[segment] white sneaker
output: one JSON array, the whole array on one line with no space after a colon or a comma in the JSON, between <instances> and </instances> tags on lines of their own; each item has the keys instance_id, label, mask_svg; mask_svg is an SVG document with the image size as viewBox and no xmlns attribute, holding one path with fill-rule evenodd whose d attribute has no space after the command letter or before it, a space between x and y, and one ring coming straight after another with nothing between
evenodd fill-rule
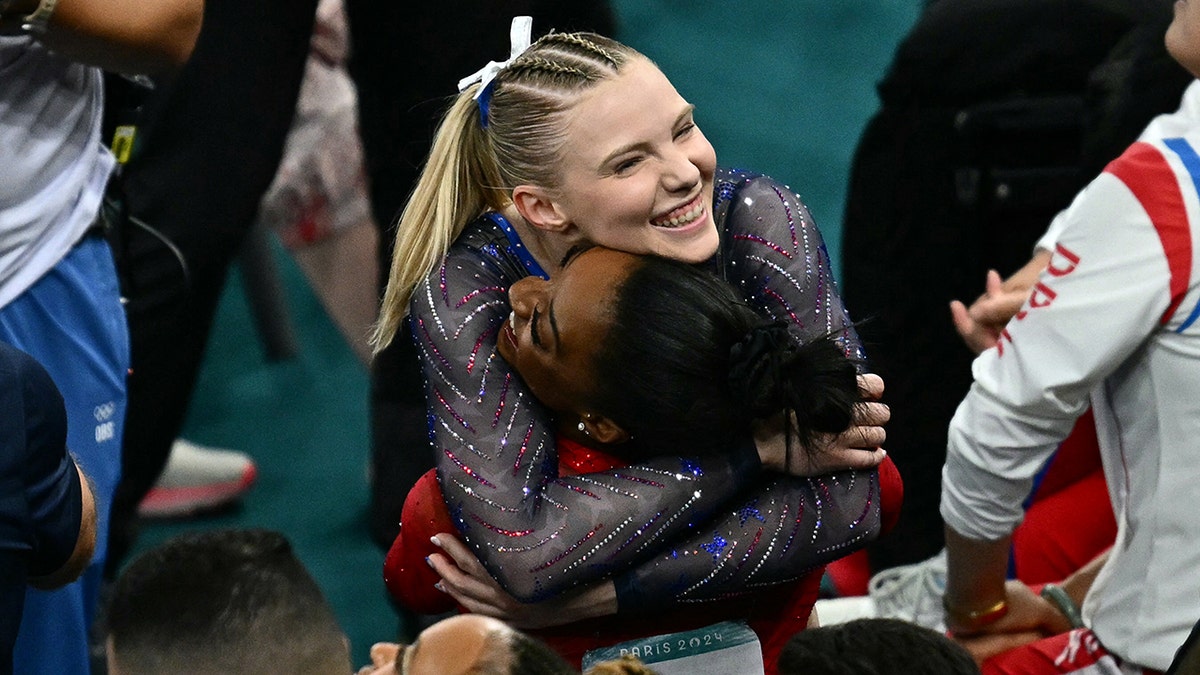
<instances>
[{"instance_id":1,"label":"white sneaker","mask_svg":"<svg viewBox=\"0 0 1200 675\"><path fill-rule=\"evenodd\" d=\"M819 625L826 626L841 624L864 618L874 618L878 615L875 601L869 596L846 596L829 599L818 599L814 607Z\"/></svg>"},{"instance_id":2,"label":"white sneaker","mask_svg":"<svg viewBox=\"0 0 1200 675\"><path fill-rule=\"evenodd\" d=\"M918 563L883 570L870 579L867 596L848 597L817 601L815 608L821 625L833 625L861 618L895 618L911 622L939 632L945 632L944 613L942 602L946 580L946 555L944 549L933 557Z\"/></svg>"},{"instance_id":3,"label":"white sneaker","mask_svg":"<svg viewBox=\"0 0 1200 675\"><path fill-rule=\"evenodd\" d=\"M172 446L167 464L155 485L139 504L138 512L140 516L150 518L184 517L223 506L237 500L248 491L256 480L257 470L253 460L245 453L199 445L183 439L177 439Z\"/></svg>"}]
</instances>

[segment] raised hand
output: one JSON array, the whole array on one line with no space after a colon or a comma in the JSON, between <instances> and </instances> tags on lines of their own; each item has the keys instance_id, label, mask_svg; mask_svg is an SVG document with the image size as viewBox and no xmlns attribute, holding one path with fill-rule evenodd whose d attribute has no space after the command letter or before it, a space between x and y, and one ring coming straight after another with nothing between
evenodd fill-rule
<instances>
[{"instance_id":1,"label":"raised hand","mask_svg":"<svg viewBox=\"0 0 1200 675\"><path fill-rule=\"evenodd\" d=\"M977 354L995 346L1005 325L1021 308L1038 276L1047 266L1051 257L1050 252L1040 250L1026 265L1003 282L997 270L989 270L985 283L985 292L968 307L963 302L955 300L950 303L951 316L956 329L969 348Z\"/></svg>"}]
</instances>

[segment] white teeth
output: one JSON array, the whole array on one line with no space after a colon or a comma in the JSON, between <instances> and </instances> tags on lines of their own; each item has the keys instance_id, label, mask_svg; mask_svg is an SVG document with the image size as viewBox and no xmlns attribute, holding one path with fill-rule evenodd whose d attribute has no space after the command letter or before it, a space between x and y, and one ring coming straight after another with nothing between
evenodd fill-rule
<instances>
[{"instance_id":1,"label":"white teeth","mask_svg":"<svg viewBox=\"0 0 1200 675\"><path fill-rule=\"evenodd\" d=\"M515 322L516 317L515 310L510 312L506 326L502 326L502 332L505 338L514 342L518 342L516 333Z\"/></svg>"},{"instance_id":2,"label":"white teeth","mask_svg":"<svg viewBox=\"0 0 1200 675\"><path fill-rule=\"evenodd\" d=\"M667 221L659 223L655 223L655 226L666 228L676 228L689 223L693 221L701 215L705 210L702 202L680 216L668 219Z\"/></svg>"}]
</instances>

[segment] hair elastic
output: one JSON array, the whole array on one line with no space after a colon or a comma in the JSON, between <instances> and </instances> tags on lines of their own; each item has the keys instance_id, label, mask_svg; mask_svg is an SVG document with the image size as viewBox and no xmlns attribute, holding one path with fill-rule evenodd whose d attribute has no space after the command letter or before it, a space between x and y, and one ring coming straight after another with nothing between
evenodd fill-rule
<instances>
[{"instance_id":1,"label":"hair elastic","mask_svg":"<svg viewBox=\"0 0 1200 675\"><path fill-rule=\"evenodd\" d=\"M501 70L509 65L519 56L528 49L531 43L532 23L532 16L518 16L513 18L510 30L510 55L508 59L502 62L491 61L481 69L459 81L458 88L460 92L476 82L481 85L472 98L478 103L481 116L481 127L488 127L488 117L493 80Z\"/></svg>"},{"instance_id":2,"label":"hair elastic","mask_svg":"<svg viewBox=\"0 0 1200 675\"><path fill-rule=\"evenodd\" d=\"M780 348L788 344L792 339L786 323L781 321L754 327L730 348L728 380L735 397L744 401L752 401L759 398L758 393L764 375L772 375L777 363L777 355Z\"/></svg>"},{"instance_id":3,"label":"hair elastic","mask_svg":"<svg viewBox=\"0 0 1200 675\"><path fill-rule=\"evenodd\" d=\"M487 129L489 122L490 100L494 89L494 80L481 87L475 98L479 110L481 128Z\"/></svg>"}]
</instances>

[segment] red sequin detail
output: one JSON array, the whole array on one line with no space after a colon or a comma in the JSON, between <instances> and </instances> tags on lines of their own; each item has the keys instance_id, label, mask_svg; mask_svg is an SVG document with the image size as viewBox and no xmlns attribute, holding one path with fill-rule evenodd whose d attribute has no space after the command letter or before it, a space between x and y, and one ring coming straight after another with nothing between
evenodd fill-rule
<instances>
[{"instance_id":1,"label":"red sequin detail","mask_svg":"<svg viewBox=\"0 0 1200 675\"><path fill-rule=\"evenodd\" d=\"M452 452L448 449L442 450L446 456L467 475L472 477L480 484L490 488L495 489L495 485L483 478L479 476L468 466L464 463Z\"/></svg>"},{"instance_id":2,"label":"red sequin detail","mask_svg":"<svg viewBox=\"0 0 1200 675\"><path fill-rule=\"evenodd\" d=\"M475 298L482 294L487 293L497 292L502 294L506 293L506 289L500 286L489 286L474 290L466 295L458 301L456 308L460 308Z\"/></svg>"},{"instance_id":3,"label":"red sequin detail","mask_svg":"<svg viewBox=\"0 0 1200 675\"><path fill-rule=\"evenodd\" d=\"M548 568L558 563L568 556L589 540L593 538L599 531L604 528L604 524L596 524L595 528L589 532L581 539L557 556L538 566L530 569L530 572L537 572Z\"/></svg>"},{"instance_id":4,"label":"red sequin detail","mask_svg":"<svg viewBox=\"0 0 1200 675\"><path fill-rule=\"evenodd\" d=\"M521 530L517 531L504 529L483 520L476 514L472 512L471 516L476 522L489 530L508 537L522 537L530 534L535 530Z\"/></svg>"},{"instance_id":5,"label":"red sequin detail","mask_svg":"<svg viewBox=\"0 0 1200 675\"><path fill-rule=\"evenodd\" d=\"M664 487L666 486L662 483L654 481L644 478L621 473L617 473L615 476L626 480L660 488Z\"/></svg>"},{"instance_id":6,"label":"red sequin detail","mask_svg":"<svg viewBox=\"0 0 1200 675\"><path fill-rule=\"evenodd\" d=\"M437 399L450 414L457 421L466 429L474 433L474 429L470 425L449 403L444 397L439 390L435 389L434 394Z\"/></svg>"}]
</instances>

